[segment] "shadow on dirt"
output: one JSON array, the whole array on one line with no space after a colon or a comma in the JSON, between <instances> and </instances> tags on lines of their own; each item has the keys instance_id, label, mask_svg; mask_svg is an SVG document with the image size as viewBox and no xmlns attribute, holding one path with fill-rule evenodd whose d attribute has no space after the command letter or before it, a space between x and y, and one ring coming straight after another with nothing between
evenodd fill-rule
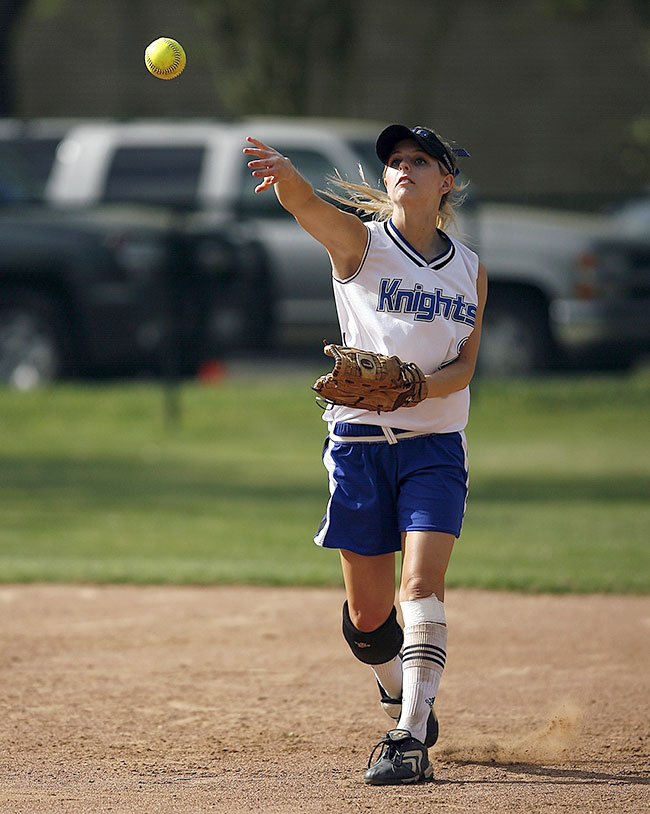
<instances>
[{"instance_id":1,"label":"shadow on dirt","mask_svg":"<svg viewBox=\"0 0 650 814\"><path fill-rule=\"evenodd\" d=\"M458 766L481 766L493 769L498 769L520 775L532 775L544 778L553 778L585 782L625 784L634 785L650 785L650 775L636 773L626 774L601 771L594 771L577 768L567 768L548 766L530 763L513 763L494 761L464 761L449 761ZM474 781L460 781L469 783L478 782L483 783L487 782L483 779Z\"/></svg>"}]
</instances>

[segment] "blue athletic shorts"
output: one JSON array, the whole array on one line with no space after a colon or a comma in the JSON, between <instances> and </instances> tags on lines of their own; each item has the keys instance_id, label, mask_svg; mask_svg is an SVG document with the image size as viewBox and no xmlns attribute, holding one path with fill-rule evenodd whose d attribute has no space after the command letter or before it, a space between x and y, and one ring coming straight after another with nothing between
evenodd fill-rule
<instances>
[{"instance_id":1,"label":"blue athletic shorts","mask_svg":"<svg viewBox=\"0 0 650 814\"><path fill-rule=\"evenodd\" d=\"M430 530L460 535L467 497L468 479L466 440L463 432L420 435L388 443L381 427L344 423L335 424L333 434L350 439L347 443L327 438L323 452L323 462L329 474L330 498L325 515L314 538L317 545L348 550L365 555L377 555L401 550L401 532L413 530ZM354 441L355 437L377 436L377 441ZM396 438L405 431L395 429Z\"/></svg>"}]
</instances>

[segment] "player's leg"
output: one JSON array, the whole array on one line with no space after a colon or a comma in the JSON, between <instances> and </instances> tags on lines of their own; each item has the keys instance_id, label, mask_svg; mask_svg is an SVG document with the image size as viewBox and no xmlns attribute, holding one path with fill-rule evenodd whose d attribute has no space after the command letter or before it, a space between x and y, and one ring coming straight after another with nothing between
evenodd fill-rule
<instances>
[{"instance_id":1,"label":"player's leg","mask_svg":"<svg viewBox=\"0 0 650 814\"><path fill-rule=\"evenodd\" d=\"M379 682L389 694L399 696L401 689L401 665L399 658L402 641L402 631L397 619L395 604L395 556L402 546L395 509L394 478L394 459L381 433L382 440L375 443L329 443L324 454L324 462L330 474L331 497L327 512L316 539L321 544L339 548L347 599L343 609L343 633L355 657L372 666ZM371 433L380 429L361 425L337 424L337 433Z\"/></svg>"},{"instance_id":2,"label":"player's leg","mask_svg":"<svg viewBox=\"0 0 650 814\"><path fill-rule=\"evenodd\" d=\"M402 672L400 654L402 639L402 631L397 620L395 605L395 554L391 553L373 556L361 555L343 548L340 553L347 600L343 608L343 633L354 655L361 661L371 666L380 685L384 689L386 697L397 699L401 696Z\"/></svg>"},{"instance_id":3,"label":"player's leg","mask_svg":"<svg viewBox=\"0 0 650 814\"><path fill-rule=\"evenodd\" d=\"M420 741L425 742L432 706L437 693L446 659L447 641L447 631L444 604L444 588L445 576L455 540L454 534L429 531L409 531L403 535L403 560L399 594L404 626L402 707L398 727L409 731L413 737Z\"/></svg>"},{"instance_id":4,"label":"player's leg","mask_svg":"<svg viewBox=\"0 0 650 814\"><path fill-rule=\"evenodd\" d=\"M349 610L350 619L359 630L368 633L380 626L386 619L394 606L395 596L395 554L391 553L369 556L342 549L340 553L342 570Z\"/></svg>"},{"instance_id":5,"label":"player's leg","mask_svg":"<svg viewBox=\"0 0 650 814\"><path fill-rule=\"evenodd\" d=\"M440 662L444 664L442 642L438 629L442 627L437 620L435 624L423 623L422 619L434 618L439 621L441 614L433 603L434 586L444 585L444 575L453 543L453 536L434 532L410 532L405 534L402 575L400 602L404 619L404 648L402 656L402 673L401 712L398 725L386 734L378 759L373 763L374 750L369 761L370 765L364 776L365 783L376 785L410 784L433 778L433 769L427 753L427 745L436 741L428 738L428 722L436 723L432 708L441 673ZM434 656L438 673L433 674L430 660ZM432 593L420 599L420 590ZM437 557L430 554L433 548L437 551ZM440 544L432 547L432 539Z\"/></svg>"},{"instance_id":6,"label":"player's leg","mask_svg":"<svg viewBox=\"0 0 650 814\"><path fill-rule=\"evenodd\" d=\"M424 743L434 743L427 735L427 729L434 718L432 708L446 659L447 633L444 599L445 577L455 539L460 535L467 496L468 476L466 443L463 432L422 437L400 445L400 489L398 499L399 525L402 530L402 570L400 582L400 600L404 629L402 710L399 725Z\"/></svg>"}]
</instances>

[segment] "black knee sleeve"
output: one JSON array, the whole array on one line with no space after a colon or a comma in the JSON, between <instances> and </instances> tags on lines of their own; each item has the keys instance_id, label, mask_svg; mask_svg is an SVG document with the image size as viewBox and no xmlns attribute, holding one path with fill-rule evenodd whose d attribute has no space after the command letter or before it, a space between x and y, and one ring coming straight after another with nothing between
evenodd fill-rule
<instances>
[{"instance_id":1,"label":"black knee sleeve","mask_svg":"<svg viewBox=\"0 0 650 814\"><path fill-rule=\"evenodd\" d=\"M383 624L375 630L367 633L359 631L352 622L349 615L348 602L346 601L343 606L343 623L342 628L344 637L356 658L367 664L380 664L388 662L399 653L403 643L403 631L397 621L396 610L394 606L389 616Z\"/></svg>"}]
</instances>

